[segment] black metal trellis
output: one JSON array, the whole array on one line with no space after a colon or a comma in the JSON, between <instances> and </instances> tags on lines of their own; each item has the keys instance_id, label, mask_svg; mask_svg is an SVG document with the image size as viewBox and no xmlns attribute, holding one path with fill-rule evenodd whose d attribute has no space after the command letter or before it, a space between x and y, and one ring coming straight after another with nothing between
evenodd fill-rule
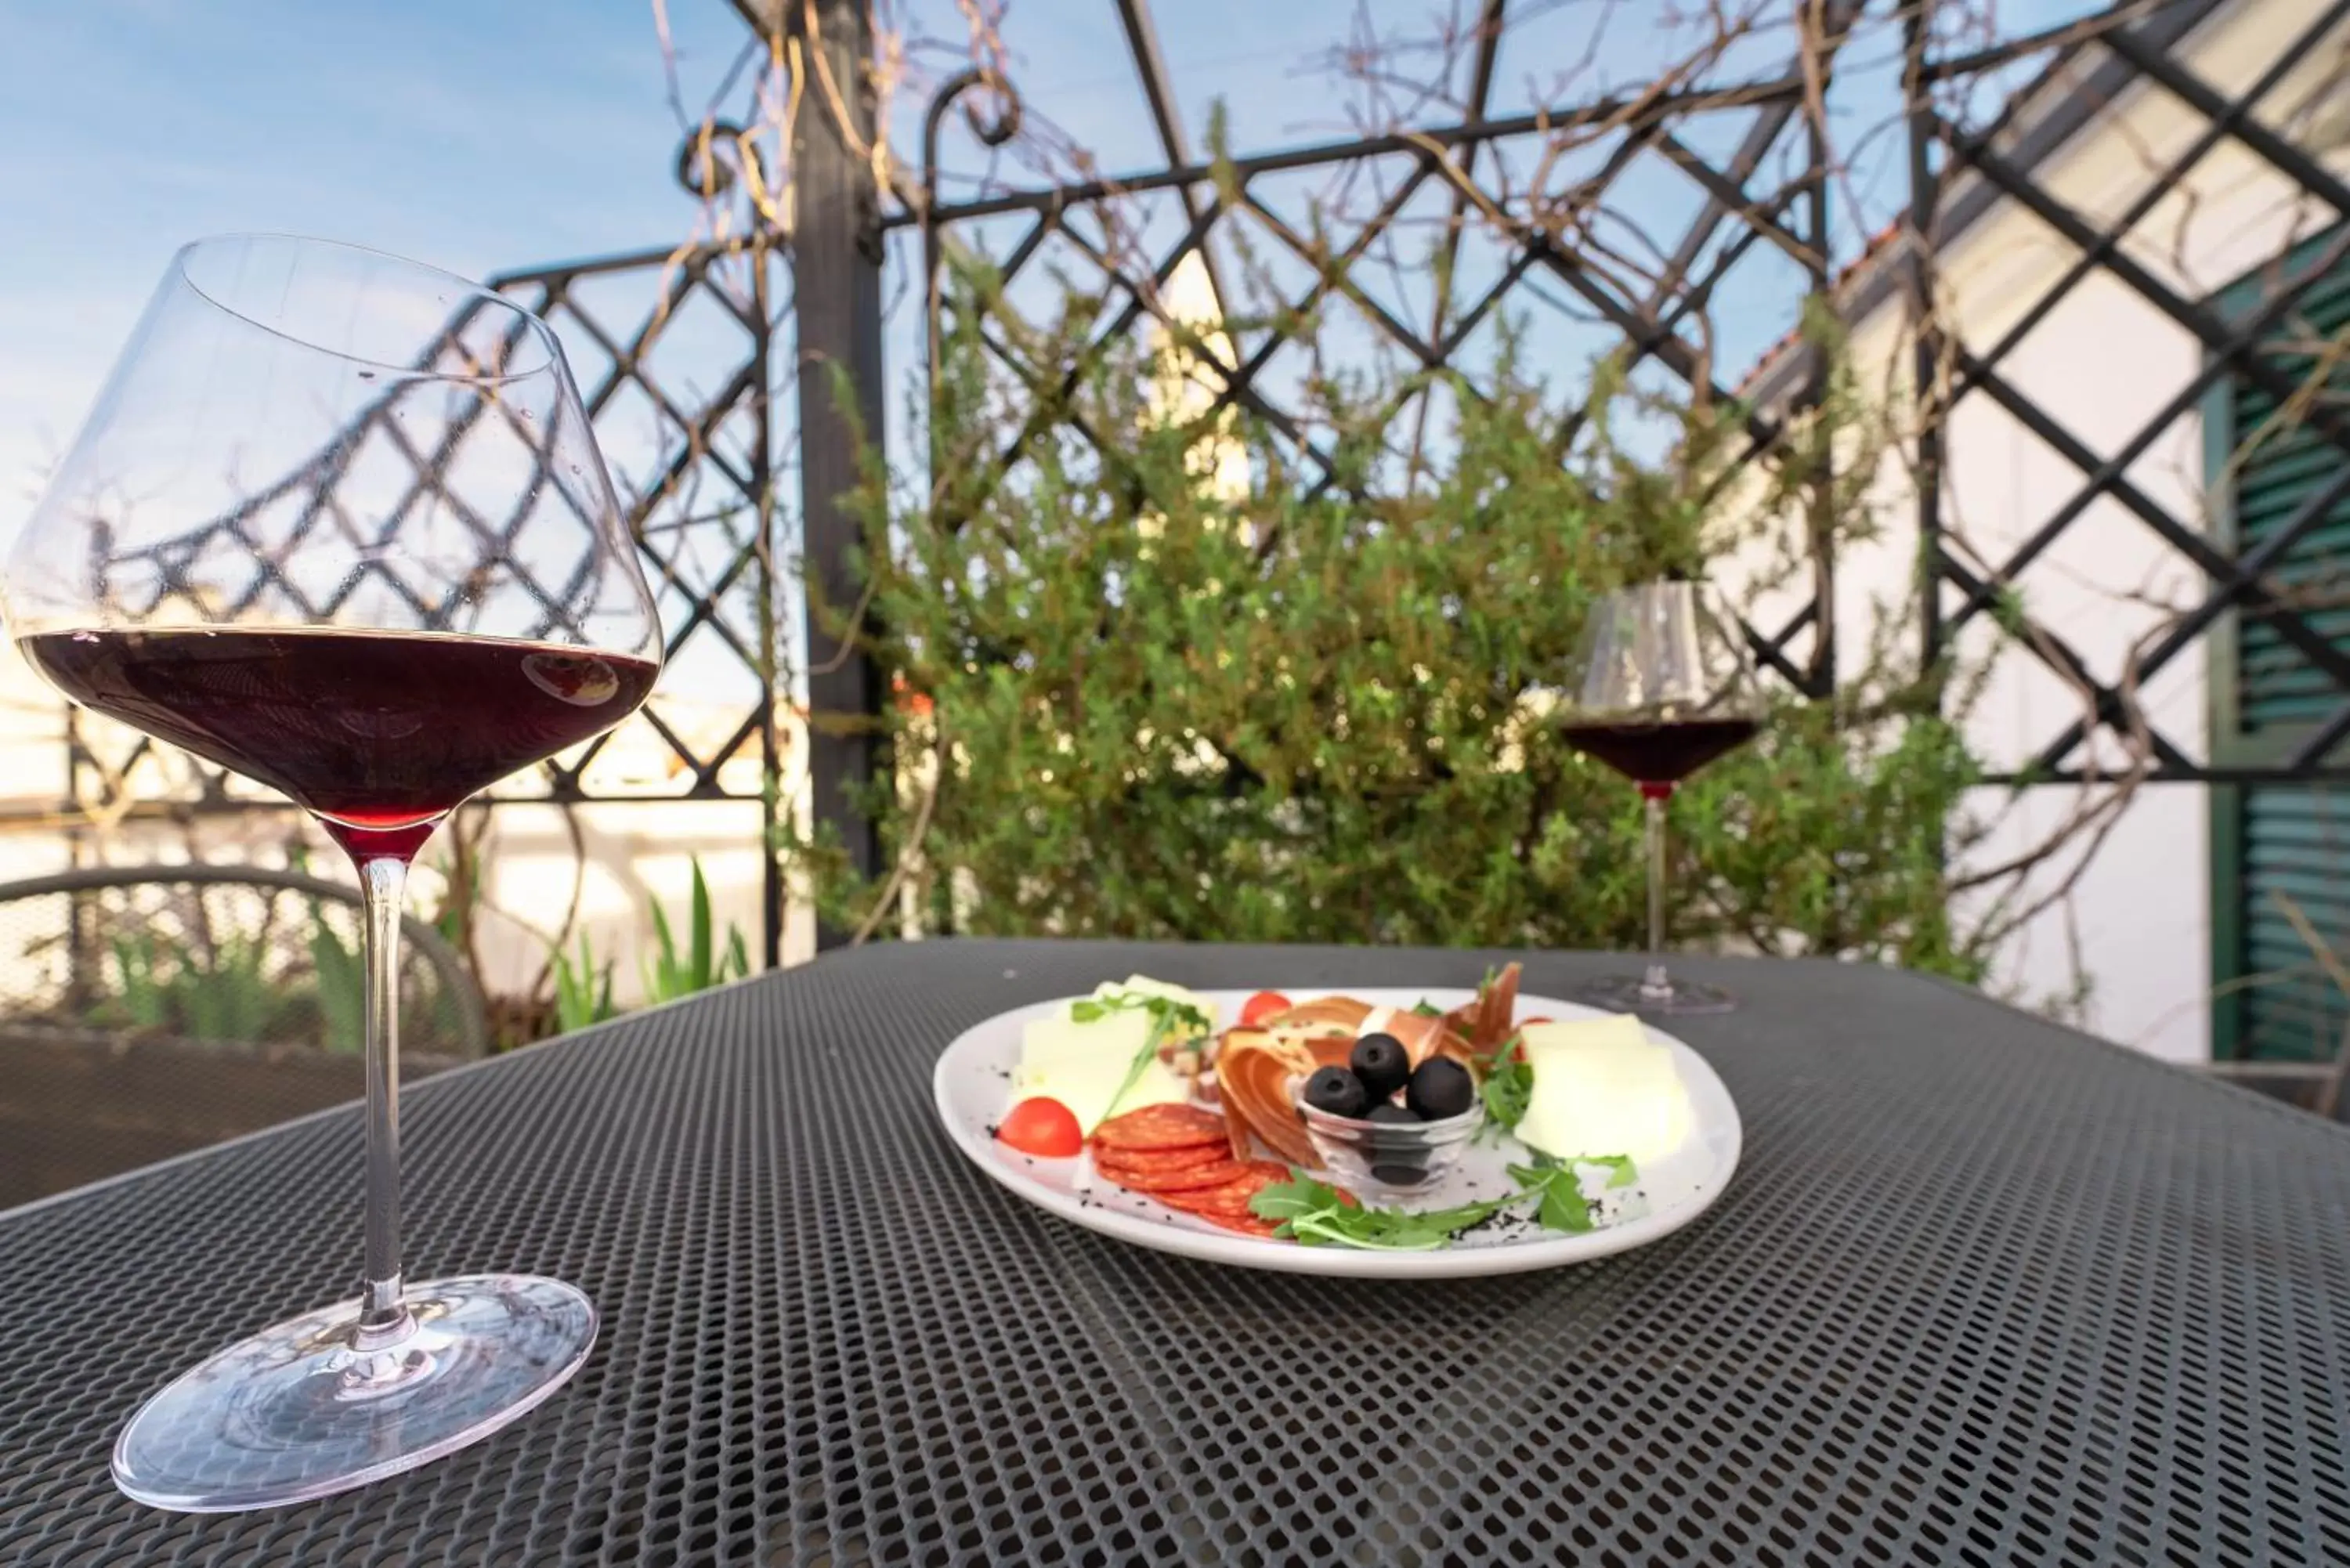
<instances>
[{"instance_id":1,"label":"black metal trellis","mask_svg":"<svg viewBox=\"0 0 2350 1568\"><path fill-rule=\"evenodd\" d=\"M996 95L999 119L971 123L983 143L998 146L1017 130L1019 107L1008 86L971 71L944 85L925 116L923 207L891 216L890 223L922 227L931 341L937 342L942 240L959 226L1014 213L1033 215L1031 225L993 268L1007 287L1055 236L1071 242L1126 298L1095 344L1113 343L1152 313L1155 296L1188 257L1198 256L1217 275L1209 237L1219 223L1250 223L1321 274L1301 296L1283 302L1300 318L1331 296L1341 296L1424 369L1450 368L1478 328L1533 275L1560 282L1621 334L1629 349L1627 371L1649 358L1727 402L1730 392L1709 379L1703 353L1679 331L1755 244L1768 242L1794 258L1816 292L1828 286L1828 204L1825 140L1806 123L1804 172L1774 191L1750 188L1772 151L1798 122L1808 85L1827 77L1864 6L1844 0L1823 8L1816 58L1792 60L1781 76L1718 87L1631 94L1493 119L1487 115L1499 44L1508 22L1507 0L1482 0L1466 118L1454 124L1232 158L1219 165L1190 157L1142 0L1121 0L1119 8L1167 164L1159 170L944 203L937 199L940 132L950 110L972 92ZM1424 337L1354 282L1351 272L1429 182L1450 190L1443 268L1449 272L1471 206L1492 213L1503 204L1475 176L1479 153L1581 129L1610 127L1619 140L1578 196L1596 208L1635 156L1652 148L1705 191L1706 202L1652 290L1635 295L1602 277L1555 235L1536 229L1516 235L1502 274L1451 317L1447 296ZM1332 260L1322 263L1297 225L1250 188L1263 177L1408 156L1412 167ZM1820 607L1833 591L1833 562L1824 550L1815 563L1814 597L1774 630L1747 629L1756 659L1806 693L1822 695L1835 684L1834 618ZM1077 231L1073 213L1166 189L1178 193L1188 227L1139 277ZM1337 482L1293 415L1263 391L1258 378L1286 341L1277 331L1236 362L1211 367L1222 384L1204 418L1238 404L1291 437L1305 460L1320 468L1315 494ZM1760 108L1726 169L1718 169L1678 134L1695 117ZM1044 429L1033 420L994 465L1007 470ZM1748 419L1755 450L1768 450L1779 426L1760 411ZM1691 278L1719 230L1735 217L1742 232ZM1801 663L1790 646L1809 633Z\"/></svg>"},{"instance_id":2,"label":"black metal trellis","mask_svg":"<svg viewBox=\"0 0 2350 1568\"><path fill-rule=\"evenodd\" d=\"M2279 363L2278 332L2327 268L2280 279L2254 310L2224 318L2134 256L2124 238L2153 210L2164 186L2214 148L2233 141L2312 201L2332 209L2350 237L2350 188L2261 117L2291 67L2350 16L2340 0L2291 34L2246 90L2231 98L2195 75L2176 47L2230 6L2259 0L2137 0L2030 37L1961 51L1937 33L1933 0L1831 0L1809 41L1775 75L1494 115L1489 112L1510 0L1481 0L1462 119L1412 130L1204 160L1191 145L1145 0L1114 0L1162 162L1118 176L944 198L941 143L958 113L983 145L995 147L1018 133L1021 108L1011 84L970 71L944 84L927 106L916 195L888 205L859 153L873 108L850 90L847 128L820 102L794 121L795 239L762 229L730 245L653 251L505 275L498 286L550 316L609 368L582 376L602 421L632 389L670 434L662 461L633 485L631 515L663 585L683 612L672 642L700 633L731 648L758 677L734 734L714 748L660 729L702 799L762 794L775 817L774 787L744 792L719 777L725 760L755 754L771 781L785 763L776 671L791 662L775 561L783 554L780 459L795 451L801 487L798 541L825 604L848 603L856 521L837 503L857 474L856 426L879 432L889 368L882 362L883 247L890 234L919 234L923 293L934 311L946 250L993 220L1025 220L993 265L1007 285L1053 250L1097 266L1115 300L1100 342L1148 324L1158 289L1192 255L1225 299L1213 236L1242 224L1321 275L1288 303L1301 311L1342 296L1388 345L1427 368L1456 367L1479 329L1523 289L1559 287L1619 338L1635 364L1654 364L1682 382L1727 399L1690 326L1737 267L1757 251L1775 251L1797 269L1804 290L1860 315L1936 287L1936 255L1950 240L2001 203L2027 211L2075 253L2022 318L1988 343L1971 341L1963 324L1924 318L1914 365L1929 415L1914 437L1922 629L1929 660L1988 614L2012 622L2012 592L2054 543L2102 503L2111 503L2204 575L2203 600L2110 677L2054 628L2025 613L2018 643L2086 698L2085 712L2054 724L2013 782L2077 782L2100 776L2085 753L2098 732L2138 722L2132 691L2220 629L2254 616L2329 681L2339 701L2281 761L2252 765L2196 753L2158 727L2145 732L2152 782L2272 783L2350 780L2350 649L2273 577L2282 557L2350 496L2350 464L2318 489L2282 530L2239 555L2131 478L2132 466L2197 400L2232 378L2282 398L2294 374ZM1604 212L1626 168L1643 156L1679 169L1703 195L1652 284L1631 289L1593 263L1572 233L1500 229L1501 265L1465 300L1445 299L1424 327L1401 320L1352 271L1425 192L1442 197L1447 269L1468 230L1503 204L1490 171L1512 147L1580 128L1614 139L1571 193L1587 212ZM2100 452L2024 391L2004 367L2024 337L2092 279L2119 284L2192 337L2205 363L2133 440ZM1839 280L1831 270L1837 208L1824 133L1805 109L1865 26L1900 36L1908 190L1903 227L1866 265ZM1968 399L1988 400L2079 472L2078 490L1987 566L1960 559L1945 533L1946 423ZM869 870L879 857L853 794L887 765L873 732L887 696L884 680L818 614L806 616L809 791L816 824L832 826ZM2039 177L2041 163L2127 93L2142 87L2175 98L2203 123L2161 179L2111 223L2092 222ZM1330 266L1311 255L1301 223L1268 191L1277 177L1383 162L1404 166ZM1812 695L1837 682L1836 564L1824 550L1814 563L1809 596L1783 623L1749 629L1757 659ZM670 322L697 293L718 299L743 333L714 392L671 388L655 362ZM744 22L764 36L814 16L836 81L860 81L866 9L857 0L819 0L813 9L735 1ZM1308 464L1316 461L1266 366L1282 348L1276 333L1211 366L1216 405L1243 407L1294 436ZM1817 398L1824 369L1805 350L1778 357L1750 422L1751 461L1767 461L1786 408ZM1172 199L1182 228L1137 261L1088 233L1118 203ZM1959 109L1970 88L2018 62L2046 67L1985 127ZM580 296L590 280L616 280L650 300L631 333ZM795 436L774 430L786 308L794 299ZM690 570L678 543L693 530L720 542L714 572ZM2350 416L2320 404L2308 421L2324 439L2350 452ZM1701 151L1708 121L1747 117L1726 159ZM552 780L555 799L589 799L578 768ZM712 284L714 270L733 267L757 279L747 296ZM771 956L782 919L782 884L770 871ZM1044 431L1036 421L996 460L1000 469ZM747 418L749 442L730 447L720 434ZM704 486L724 494L710 518L699 510Z\"/></svg>"},{"instance_id":3,"label":"black metal trellis","mask_svg":"<svg viewBox=\"0 0 2350 1568\"><path fill-rule=\"evenodd\" d=\"M936 278L944 234L982 220L1025 213L1034 222L993 265L1007 286L1053 236L1076 237L1073 213L1162 190L1180 192L1188 228L1140 269L1079 244L1125 302L1097 337L1104 345L1145 318L1152 292L1223 223L1252 222L1296 254L1307 254L1297 228L1249 189L1261 176L1409 156L1415 164L1304 296L1286 302L1301 314L1330 295L1346 295L1393 344L1427 368L1450 367L1473 327L1532 275L1560 282L1620 334L1634 364L1652 359L1694 387L1705 359L1679 328L1752 246L1768 244L1795 261L1813 293L1827 294L1831 198L1819 126L1804 109L1808 83L1830 78L1839 51L1863 19L1898 23L1904 42L1910 143L1907 265L1862 278L1843 302L1856 314L1879 307L1890 286L1930 297L1936 246L2002 201L2029 211L2074 246L2077 259L1998 341L1979 348L1929 317L1917 347L1918 385L1937 389L1914 452L1927 657L1938 659L2099 499L2113 501L2207 576L2210 592L2115 680L2103 680L2056 628L2024 623L2016 640L2086 696L2098 728L2133 719L2126 688L2151 678L2230 614L2257 616L2337 687L2345 701L2281 763L2252 768L2210 761L2149 727L2150 782L2350 780L2350 760L2334 756L2350 730L2350 648L2312 623L2266 574L2350 493L2350 468L2313 494L2286 528L2239 559L2129 478L2130 466L2218 383L2238 377L2282 399L2297 384L2274 360L2276 331L2328 267L2281 283L2255 312L2225 322L2135 260L2123 242L2181 174L2230 138L2350 224L2350 191L2316 159L2263 123L2258 112L2291 70L2350 16L2350 0L2278 36L2267 67L2234 99L2199 79L2172 50L2230 0L2135 1L2034 36L1962 53L1938 50L1932 3L1828 6L1810 61L1798 57L1779 77L1490 118L1484 113L1508 0L1481 5L1467 117L1453 125L1236 157L1219 169L1189 156L1142 3L1119 5L1167 165L1113 177L937 202L937 130L963 94L1009 91L972 72L944 86L927 118L926 208L889 221L924 225L926 269ZM1632 155L1651 148L1703 187L1709 199L1647 296L1627 297L1554 233L1522 233L1499 279L1423 337L1354 285L1349 274L1424 181L1440 180L1455 192L1448 260L1466 206L1501 205L1474 172L1482 149L1596 125L1616 127L1617 147L1586 191L1596 208ZM2092 276L2118 280L2203 346L2206 363L2127 443L2101 454L1999 371L2016 346ZM1986 397L2081 472L2082 484L2006 558L1980 572L1942 546L1944 427L1962 399ZM2117 220L2093 224L2034 176L2039 162L2140 83L2160 88L2203 118L2204 127ZM1822 554L1810 601L1776 629L1749 628L1759 660L1808 694L1835 685L1835 562ZM1936 95L2036 56L2046 70L1985 129L1971 128ZM2076 717L2058 726L2012 783L2074 782L2100 776L2076 761L2093 721ZM1294 431L1296 423L1263 395L1257 374L1281 345L1276 336L1218 371L1220 394ZM1763 105L1732 157L1718 168L1679 133L1688 120ZM1755 188L1768 154L1793 136L1803 139L1804 172L1778 189ZM2075 84L2014 137L2013 114L2054 82ZM2309 420L2329 441L2350 450L2350 417L2319 404ZM1799 350L1783 378L1816 398L1821 366ZM1735 223L1736 239L1691 276L1719 228ZM1767 454L1774 426L1762 412L1753 419L1754 452ZM1222 211L1218 176L1239 192L1238 212ZM1007 465L1038 431L1032 428L998 462Z\"/></svg>"},{"instance_id":4,"label":"black metal trellis","mask_svg":"<svg viewBox=\"0 0 2350 1568\"><path fill-rule=\"evenodd\" d=\"M2345 691L2345 703L2279 767L2230 770L2238 782L2350 778L2350 762L2331 757L2350 727L2350 649L2320 631L2263 580L2277 557L2350 491L2339 479L2316 494L2293 526L2241 560L2230 557L2194 520L2178 518L2127 477L2127 469L2226 377L2239 378L2282 400L2293 396L2300 383L2273 362L2275 331L2330 266L2283 279L2248 319L2231 323L2178 292L2127 253L2121 242L2178 179L2222 139L2232 138L2350 223L2350 190L2314 159L2260 125L2251 114L2291 70L2350 16L2350 5L2336 1L2306 27L2276 39L2273 59L2243 96L2229 101L2168 55L2168 45L2218 6L2182 5L2155 25L2104 30L2095 41L2124 71L2157 83L2205 118L2207 127L2116 221L2101 230L2064 204L1982 133L1970 133L1923 99L1913 107L1912 139L1947 151L1951 161L2043 221L2080 252L2075 263L1991 348L1979 355L1960 344L1950 401L1981 391L2080 472L2084 485L1987 577L1978 576L1937 550L1930 565L1964 593L1957 607L1939 621L1945 639L1993 604L2001 592L2100 498L2111 498L2207 575L2212 587L2201 604L2135 662L2134 680L2149 679L2230 609L2258 615ZM1996 366L2036 325L2095 275L2116 279L2199 342L2205 363L2122 448L2102 457L1998 372ZM2064 675L2092 691L2098 723L2114 724L2126 707L2120 689L2096 681L2085 661L2047 628L2035 628L2032 645ZM2087 738L2088 724L2075 718L2041 750L2024 777L2059 781L2084 776L2067 763ZM2213 771L2152 730L2156 779L2211 782ZM2350 454L2350 421L2319 401L2308 410L2308 427ZM2350 232L2334 254L2350 258Z\"/></svg>"},{"instance_id":5,"label":"black metal trellis","mask_svg":"<svg viewBox=\"0 0 2350 1568\"><path fill-rule=\"evenodd\" d=\"M629 478L624 504L662 607L667 655L672 659L704 629L729 653L747 681L739 718L722 740L696 748L650 706L640 713L691 775L682 798L757 801L764 833L773 837L778 808L777 794L766 785L785 764L779 676L785 659L775 609L776 460L771 399L776 332L789 308L781 253L763 237L737 244L713 244L499 276L494 285L563 329L573 327L608 358L608 369L582 389L588 414L602 426L622 390L636 388L650 404L659 431L648 472ZM717 365L696 368L719 381L714 390L696 397L671 390L651 360L665 334L696 296L717 301L736 337ZM583 280L613 275L655 278L654 301L632 332L616 334L578 295ZM769 855L763 886L763 931L767 961L778 961L784 913L783 878ZM593 748L570 767L550 769L554 798L567 803L598 798L582 784ZM721 777L723 767L754 747L761 780L745 787ZM730 423L742 439L731 447L717 437ZM704 543L714 547L714 559L695 559ZM720 270L731 272L735 286L721 286Z\"/></svg>"}]
</instances>

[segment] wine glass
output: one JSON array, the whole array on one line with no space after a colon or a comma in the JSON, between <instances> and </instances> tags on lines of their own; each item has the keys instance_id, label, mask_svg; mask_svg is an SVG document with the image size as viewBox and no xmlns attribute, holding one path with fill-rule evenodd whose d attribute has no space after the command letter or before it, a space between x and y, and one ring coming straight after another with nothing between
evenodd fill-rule
<instances>
[{"instance_id":1,"label":"wine glass","mask_svg":"<svg viewBox=\"0 0 2350 1568\"><path fill-rule=\"evenodd\" d=\"M1581 752L1634 781L1646 801L1649 961L1643 974L1607 976L1578 990L1579 999L1616 1011L1669 1015L1730 1012L1736 1002L1719 987L1672 977L1663 961L1666 806L1679 781L1755 736L1764 711L1739 622L1715 594L1696 582L1663 581L1630 587L1607 595L1592 607L1561 718L1563 738Z\"/></svg>"},{"instance_id":2,"label":"wine glass","mask_svg":"<svg viewBox=\"0 0 2350 1568\"><path fill-rule=\"evenodd\" d=\"M71 700L279 790L308 810L353 860L365 897L366 1199L363 1276L358 1298L286 1321L218 1353L152 1397L120 1435L112 1469L123 1492L161 1508L217 1512L313 1499L412 1468L504 1427L547 1397L582 1365L597 1333L594 1308L578 1290L551 1279L494 1272L404 1284L400 1262L396 947L408 864L442 819L473 793L612 727L645 700L661 664L661 633L633 543L556 339L543 322L494 293L439 270L356 247L276 235L204 240L180 250L0 576L0 610L24 658Z\"/></svg>"}]
</instances>

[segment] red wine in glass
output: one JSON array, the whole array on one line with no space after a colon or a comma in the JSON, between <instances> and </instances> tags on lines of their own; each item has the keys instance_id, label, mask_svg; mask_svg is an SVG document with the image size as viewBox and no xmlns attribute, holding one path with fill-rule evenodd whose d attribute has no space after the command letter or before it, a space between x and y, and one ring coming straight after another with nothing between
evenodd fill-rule
<instances>
[{"instance_id":1,"label":"red wine in glass","mask_svg":"<svg viewBox=\"0 0 2350 1568\"><path fill-rule=\"evenodd\" d=\"M1664 959L1665 809L1678 784L1756 736L1762 710L1736 617L1702 586L1685 580L1637 585L1605 596L1592 607L1559 724L1565 742L1638 785L1645 801L1649 961L1643 973L1607 976L1577 989L1577 998L1612 1010L1667 1015L1728 1011L1735 1002L1720 988L1669 974Z\"/></svg>"},{"instance_id":2,"label":"red wine in glass","mask_svg":"<svg viewBox=\"0 0 2350 1568\"><path fill-rule=\"evenodd\" d=\"M1560 733L1569 745L1637 783L1653 785L1676 785L1696 772L1752 739L1760 729L1759 722L1751 717L1673 719L1654 723L1566 723Z\"/></svg>"},{"instance_id":3,"label":"red wine in glass","mask_svg":"<svg viewBox=\"0 0 2350 1568\"><path fill-rule=\"evenodd\" d=\"M468 796L516 771L596 735L635 709L650 689L659 667L647 659L515 640L328 628L221 627L35 633L17 643L28 661L71 700L277 789L318 816L324 828L354 855L412 856L442 817Z\"/></svg>"}]
</instances>

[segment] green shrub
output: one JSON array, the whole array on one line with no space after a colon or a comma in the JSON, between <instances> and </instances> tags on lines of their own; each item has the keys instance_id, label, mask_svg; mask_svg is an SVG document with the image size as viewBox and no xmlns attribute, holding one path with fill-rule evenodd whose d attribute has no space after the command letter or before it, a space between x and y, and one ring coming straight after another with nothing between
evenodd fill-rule
<instances>
[{"instance_id":1,"label":"green shrub","mask_svg":"<svg viewBox=\"0 0 2350 1568\"><path fill-rule=\"evenodd\" d=\"M1645 932L1638 798L1621 780L1573 753L1542 717L1596 593L1738 556L1762 587L1804 579L1823 545L1865 536L1880 423L1839 376L1820 411L1781 442L1777 465L1730 480L1747 433L1742 410L1644 398L1603 365L1587 397L1557 398L1505 350L1482 400L1457 376L1387 369L1310 381L1311 436L1328 456L1330 483L1275 421L1242 409L1181 421L1152 390L1195 371L1185 353L1083 348L1096 302L1076 297L1059 323L1025 327L981 275L962 280L941 336L929 417L932 482L919 491L873 472L863 492L869 648L911 695L884 720L897 767L866 799L931 921L978 933L1546 947L1638 947ZM1784 695L1762 741L1700 775L1674 804L1671 889L1677 941L1878 958L1975 978L1987 955L1950 920L1944 867L1974 767L1953 727L1922 700L1925 677L1897 655L1917 639L1894 619L1826 701ZM828 918L857 925L884 891L849 876L833 841L785 844ZM1456 428L1406 452L1397 410L1431 388L1459 408ZM1246 453L1244 488L1205 482L1218 443ZM1000 475L994 458L1034 423L1025 458ZM1283 323L1310 344L1315 322Z\"/></svg>"}]
</instances>

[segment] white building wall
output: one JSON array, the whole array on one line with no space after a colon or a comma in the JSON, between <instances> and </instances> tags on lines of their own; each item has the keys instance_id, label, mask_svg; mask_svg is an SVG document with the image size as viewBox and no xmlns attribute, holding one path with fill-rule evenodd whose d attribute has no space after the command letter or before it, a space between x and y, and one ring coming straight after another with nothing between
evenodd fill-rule
<instances>
[{"instance_id":1,"label":"white building wall","mask_svg":"<svg viewBox=\"0 0 2350 1568\"><path fill-rule=\"evenodd\" d=\"M2099 842L2085 836L2025 879L2025 901L2072 880L2071 897L2029 922L2012 945L1992 984L2037 1002L2068 991L2077 966L2092 985L2082 1021L2098 1033L2170 1059L2208 1058L2210 961L2208 790L2169 783L2131 792ZM2201 363L2200 345L2125 284L2102 268L2088 276L1999 364L2000 375L2102 459L2121 451L2181 390ZM2205 576L2117 502L2101 498L2014 580L2031 618L2064 639L2105 683L2121 677L2132 649L2204 595ZM2187 298L2202 299L2334 218L2231 140L2207 155L2133 231L2125 251ZM2082 489L2082 472L1980 391L1959 403L1948 426L1944 528L1959 558L1998 565ZM2004 202L1945 248L1939 263L1944 317L1976 354L1987 352L2068 271L2080 252L2022 205ZM2160 88L2139 85L2037 169L2036 180L2102 233L2209 122ZM1991 670L1967 734L1992 768L2022 766L2084 709L2084 698L2029 651L2000 639L1988 618L1973 623L1960 646ZM1839 560L1839 635L1846 649L1864 646L1881 607L1910 597L1918 543L1908 473L1889 461L1881 485L1886 536ZM2206 23L2177 56L2225 97L2241 93L2318 14L2318 0L2245 0ZM2004 791L1978 791L1977 808L1998 825L1960 869L2005 863L2114 795L2112 785L2039 786L2011 805ZM2199 528L2207 518L2200 418L2193 410L2172 422L2126 474L2156 504ZM2191 758L2208 755L2204 653L2188 649L2141 692L2147 716ZM1855 361L1892 398L1907 394L1911 337L1905 306L1896 302L1855 327ZM2271 125L2308 145L2338 139L2338 116L2293 117L2338 67L2338 50L2319 50L2264 103ZM2122 767L2124 751L2111 743L2074 753L2074 766ZM2323 153L2336 170L2350 171L2338 146Z\"/></svg>"}]
</instances>

